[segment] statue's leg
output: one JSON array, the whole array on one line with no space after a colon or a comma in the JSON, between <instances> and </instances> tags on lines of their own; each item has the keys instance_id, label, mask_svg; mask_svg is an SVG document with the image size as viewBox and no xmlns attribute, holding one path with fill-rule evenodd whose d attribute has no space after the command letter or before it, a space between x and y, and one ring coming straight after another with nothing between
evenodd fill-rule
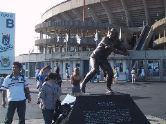
<instances>
[{"instance_id":1,"label":"statue's leg","mask_svg":"<svg viewBox=\"0 0 166 124\"><path fill-rule=\"evenodd\" d=\"M85 93L85 89L87 82L93 78L97 72L97 71L99 67L98 61L97 63L96 59L92 58L90 58L90 63L91 69L86 75L81 84L81 91Z\"/></svg>"},{"instance_id":2,"label":"statue's leg","mask_svg":"<svg viewBox=\"0 0 166 124\"><path fill-rule=\"evenodd\" d=\"M106 77L107 89L111 91L111 87L113 79L113 72L112 68L107 60L103 60L105 61L101 62L100 66L103 71L106 75Z\"/></svg>"}]
</instances>

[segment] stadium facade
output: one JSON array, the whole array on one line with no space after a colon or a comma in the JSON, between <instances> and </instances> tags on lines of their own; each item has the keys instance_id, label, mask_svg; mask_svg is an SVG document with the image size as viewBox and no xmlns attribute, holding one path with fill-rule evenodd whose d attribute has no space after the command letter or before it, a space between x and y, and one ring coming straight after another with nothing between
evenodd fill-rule
<instances>
[{"instance_id":1,"label":"stadium facade","mask_svg":"<svg viewBox=\"0 0 166 124\"><path fill-rule=\"evenodd\" d=\"M16 60L24 64L25 71L27 77L34 77L36 68L40 68L44 66L50 64L53 70L59 65L63 79L67 78L66 72L72 73L74 67L79 67L83 77L88 72L89 68L89 56L103 36L107 34L108 30L113 27L119 31L121 40L126 46L129 50L130 55L126 57L121 55L111 54L109 57L109 61L112 67L117 66L119 73L119 80L125 80L125 74L126 68L129 68L129 72L133 66L136 70L139 78L139 69L144 67L146 76L145 79L147 81L166 81L166 40L165 36L166 24L166 0L68 0L63 2L48 9L42 16L42 23L36 25L35 30L39 34L39 38L35 42L35 46L37 46L40 52L36 53L23 54L16 57ZM100 73L101 77L99 78L103 79L103 72Z\"/></svg>"}]
</instances>

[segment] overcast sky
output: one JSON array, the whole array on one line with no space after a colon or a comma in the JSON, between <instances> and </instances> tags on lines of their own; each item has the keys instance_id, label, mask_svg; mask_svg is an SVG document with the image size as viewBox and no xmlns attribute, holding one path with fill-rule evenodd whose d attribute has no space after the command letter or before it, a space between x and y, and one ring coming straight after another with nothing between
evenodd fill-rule
<instances>
[{"instance_id":1,"label":"overcast sky","mask_svg":"<svg viewBox=\"0 0 166 124\"><path fill-rule=\"evenodd\" d=\"M22 53L27 53L31 50L33 49L34 43L35 40L38 35L35 32L35 25L41 22L41 15L48 9L61 2L66 0L0 0L0 11L3 12L11 12L16 14L16 20L15 39L15 55L24 54Z\"/></svg>"}]
</instances>

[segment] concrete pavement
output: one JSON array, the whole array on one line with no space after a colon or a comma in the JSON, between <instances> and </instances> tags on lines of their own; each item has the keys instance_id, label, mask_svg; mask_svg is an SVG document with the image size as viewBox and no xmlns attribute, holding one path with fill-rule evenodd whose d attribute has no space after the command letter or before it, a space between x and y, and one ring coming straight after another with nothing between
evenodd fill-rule
<instances>
[{"instance_id":1,"label":"concrete pavement","mask_svg":"<svg viewBox=\"0 0 166 124\"><path fill-rule=\"evenodd\" d=\"M44 124L44 123L43 119L29 119L31 120L26 120L26 124ZM12 124L18 124L18 120L14 120Z\"/></svg>"},{"instance_id":2,"label":"concrete pavement","mask_svg":"<svg viewBox=\"0 0 166 124\"><path fill-rule=\"evenodd\" d=\"M162 82L136 82L135 84L131 84L131 82L120 82L116 84L113 84L112 88L113 90L118 92L130 94L134 101L138 106L141 110L146 116L152 124L166 124L166 109L165 111L166 103L166 96L165 98L166 90L166 83ZM32 102L29 104L27 104L26 123L27 124L44 124L42 117L41 111L36 103L37 93L37 92L34 79L28 79L28 80L30 83L30 89L32 93ZM106 91L106 84L104 83L88 83L86 88L88 93L93 93L91 94L100 93L105 93ZM65 96L65 94L71 93L71 84L68 82L64 81L62 85L62 93L63 91L62 100ZM3 119L5 114L5 109L1 108L0 109L2 109L0 113L0 119ZM13 124L17 124L18 117L16 116L15 116Z\"/></svg>"},{"instance_id":3,"label":"concrete pavement","mask_svg":"<svg viewBox=\"0 0 166 124\"><path fill-rule=\"evenodd\" d=\"M156 117L150 116L146 116L150 122L152 124L166 124L166 121L162 119ZM29 119L31 120L26 120L26 124L44 124L44 123L43 119ZM18 120L14 120L13 123L14 124L18 124Z\"/></svg>"}]
</instances>

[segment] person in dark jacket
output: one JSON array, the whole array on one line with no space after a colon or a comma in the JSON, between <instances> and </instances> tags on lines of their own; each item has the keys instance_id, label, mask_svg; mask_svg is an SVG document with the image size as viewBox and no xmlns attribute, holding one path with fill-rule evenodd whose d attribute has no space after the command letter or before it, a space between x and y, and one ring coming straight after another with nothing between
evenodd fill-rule
<instances>
[{"instance_id":1,"label":"person in dark jacket","mask_svg":"<svg viewBox=\"0 0 166 124\"><path fill-rule=\"evenodd\" d=\"M118 37L119 35L116 29L114 28L113 27L110 31L110 36L104 37L98 45L96 49L94 50L90 56L90 61L91 69L86 75L84 79L81 84L81 91L85 93L85 91L86 83L93 78L99 69L99 67L101 68L106 75L107 89L111 92L112 92L111 87L113 76L113 71L107 59L109 55L113 52L116 54L128 55L128 51L127 50L121 42Z\"/></svg>"},{"instance_id":2,"label":"person in dark jacket","mask_svg":"<svg viewBox=\"0 0 166 124\"><path fill-rule=\"evenodd\" d=\"M61 68L57 67L55 72L57 76L57 82L60 87L61 87L62 83L62 79L60 73L60 69Z\"/></svg>"}]
</instances>

